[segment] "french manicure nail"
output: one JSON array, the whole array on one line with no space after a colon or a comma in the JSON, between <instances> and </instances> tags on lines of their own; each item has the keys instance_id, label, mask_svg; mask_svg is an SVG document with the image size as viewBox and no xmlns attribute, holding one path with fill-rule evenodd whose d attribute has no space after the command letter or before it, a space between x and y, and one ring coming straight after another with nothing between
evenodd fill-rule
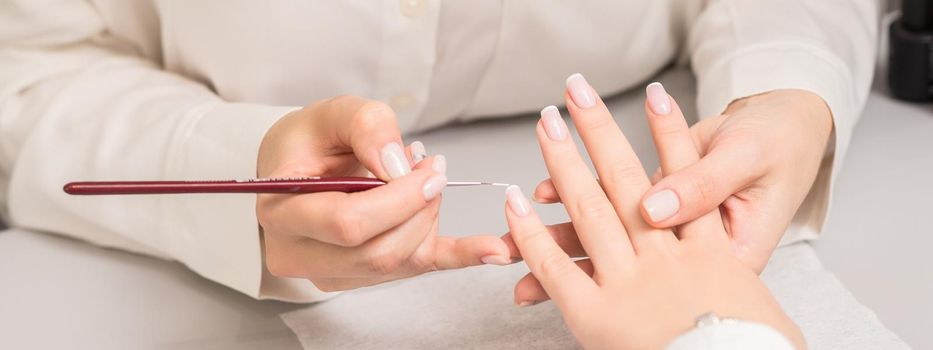
<instances>
[{"instance_id":1,"label":"french manicure nail","mask_svg":"<svg viewBox=\"0 0 933 350\"><path fill-rule=\"evenodd\" d=\"M447 184L447 177L443 174L435 174L427 180L423 186L423 193L425 201L430 201L437 197L446 186Z\"/></svg>"},{"instance_id":2,"label":"french manicure nail","mask_svg":"<svg viewBox=\"0 0 933 350\"><path fill-rule=\"evenodd\" d=\"M658 115L668 115L672 109L670 101L670 98L662 84L658 82L653 82L646 87L646 93L649 106L654 113Z\"/></svg>"},{"instance_id":3,"label":"french manicure nail","mask_svg":"<svg viewBox=\"0 0 933 350\"><path fill-rule=\"evenodd\" d=\"M517 215L521 217L528 215L530 212L530 204L526 198L523 194L518 186L514 185L510 185L506 190L507 202L511 210Z\"/></svg>"},{"instance_id":4,"label":"french manicure nail","mask_svg":"<svg viewBox=\"0 0 933 350\"><path fill-rule=\"evenodd\" d=\"M509 258L497 255L490 255L481 257L481 261L485 264L494 265L508 265L512 263L511 259Z\"/></svg>"},{"instance_id":5,"label":"french manicure nail","mask_svg":"<svg viewBox=\"0 0 933 350\"><path fill-rule=\"evenodd\" d=\"M418 163L427 157L426 149L423 143L419 141L415 141L411 143L410 148L412 155L413 160L416 165Z\"/></svg>"},{"instance_id":6,"label":"french manicure nail","mask_svg":"<svg viewBox=\"0 0 933 350\"><path fill-rule=\"evenodd\" d=\"M398 143L392 142L383 147L380 152L382 164L389 177L393 179L398 178L410 173L411 169L408 161L401 147Z\"/></svg>"},{"instance_id":7,"label":"french manicure nail","mask_svg":"<svg viewBox=\"0 0 933 350\"><path fill-rule=\"evenodd\" d=\"M585 109L595 106L596 102L595 94L592 88L581 74L577 73L567 78L566 83L567 88L569 91L573 102L579 107Z\"/></svg>"},{"instance_id":8,"label":"french manicure nail","mask_svg":"<svg viewBox=\"0 0 933 350\"><path fill-rule=\"evenodd\" d=\"M562 118L558 109L554 105L548 106L541 110L540 114L542 123L549 138L554 141L560 141L565 139L568 133L567 125Z\"/></svg>"},{"instance_id":9,"label":"french manicure nail","mask_svg":"<svg viewBox=\"0 0 933 350\"><path fill-rule=\"evenodd\" d=\"M441 174L446 174L447 164L446 157L442 155L436 155L433 160L432 169Z\"/></svg>"},{"instance_id":10,"label":"french manicure nail","mask_svg":"<svg viewBox=\"0 0 933 350\"><path fill-rule=\"evenodd\" d=\"M535 305L539 303L538 301L523 301L517 304L517 306L521 308Z\"/></svg>"},{"instance_id":11,"label":"french manicure nail","mask_svg":"<svg viewBox=\"0 0 933 350\"><path fill-rule=\"evenodd\" d=\"M678 212L680 203L677 194L670 190L662 190L648 197L643 204L646 211L653 222L660 222L669 218Z\"/></svg>"}]
</instances>

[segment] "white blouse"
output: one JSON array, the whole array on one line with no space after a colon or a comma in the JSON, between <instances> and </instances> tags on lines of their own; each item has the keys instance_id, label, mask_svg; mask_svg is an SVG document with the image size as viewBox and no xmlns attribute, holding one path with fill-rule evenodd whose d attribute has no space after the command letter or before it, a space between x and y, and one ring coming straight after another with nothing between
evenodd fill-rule
<instances>
[{"instance_id":1,"label":"white blouse","mask_svg":"<svg viewBox=\"0 0 933 350\"><path fill-rule=\"evenodd\" d=\"M785 238L785 242L816 237L826 216L832 170L838 168L871 83L880 4L875 0L744 0L560 1L554 0L464 1L414 0L296 1L200 0L6 0L0 4L0 211L8 225L58 233L98 244L179 261L201 275L253 297L307 302L327 298L308 281L276 278L265 274L252 196L180 196L68 198L60 188L66 182L81 179L217 179L254 177L258 144L268 127L288 111L314 101L345 93L386 101L396 110L404 132L453 122L530 112L548 104L559 104L564 77L581 71L603 96L639 86L673 62L690 62L698 78L698 104L702 116L716 116L733 99L780 88L808 89L825 98L835 117L835 142L814 187Z\"/></svg>"}]
</instances>

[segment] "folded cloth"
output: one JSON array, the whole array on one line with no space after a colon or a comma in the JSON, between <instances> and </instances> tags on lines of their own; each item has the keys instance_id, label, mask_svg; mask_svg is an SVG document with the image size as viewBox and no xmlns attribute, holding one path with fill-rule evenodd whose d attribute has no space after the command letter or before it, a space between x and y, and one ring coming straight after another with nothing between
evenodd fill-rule
<instances>
[{"instance_id":1,"label":"folded cloth","mask_svg":"<svg viewBox=\"0 0 933 350\"><path fill-rule=\"evenodd\" d=\"M512 291L515 283L528 271L524 264L516 264L508 267L484 266L455 271L434 273L416 278L348 292L328 301L282 315L283 320L298 336L305 349L433 349L439 348L502 349L566 349L579 348L553 304L549 302L526 308L515 308ZM811 349L905 349L910 348L883 325L871 310L860 304L832 274L825 270L809 243L803 242L778 248L762 276L788 314L799 324L808 340Z\"/></svg>"}]
</instances>

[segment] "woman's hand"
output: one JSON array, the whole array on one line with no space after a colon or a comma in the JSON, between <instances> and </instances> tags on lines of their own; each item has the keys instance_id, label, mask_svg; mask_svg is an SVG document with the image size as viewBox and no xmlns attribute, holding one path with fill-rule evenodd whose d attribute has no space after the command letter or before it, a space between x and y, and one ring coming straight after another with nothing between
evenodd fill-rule
<instances>
[{"instance_id":1,"label":"woman's hand","mask_svg":"<svg viewBox=\"0 0 933 350\"><path fill-rule=\"evenodd\" d=\"M691 128L691 135L703 159L680 170L661 174L660 168L652 178L653 186L642 199L642 215L653 227L670 228L691 221L717 208L721 210L723 220L739 259L758 271L762 271L799 207L809 192L819 169L832 128L832 115L823 100L811 92L800 90L777 90L734 101L722 115L700 121ZM552 203L560 200L550 181L545 179L536 190L533 198L542 203ZM647 103L650 111L658 116L672 112L671 104L666 102L666 92L662 89L647 92L659 97L656 103Z\"/></svg>"},{"instance_id":2,"label":"woman's hand","mask_svg":"<svg viewBox=\"0 0 933 350\"><path fill-rule=\"evenodd\" d=\"M675 337L691 328L696 317L708 313L771 325L800 348L806 347L800 331L783 312L753 269L739 261L733 253L718 212L714 211L678 228L679 238L670 230L651 227L641 216L641 197L652 186L634 152L595 91L579 77L571 77L571 92L565 96L569 110L596 168L600 181L592 177L555 107L544 108L537 134L551 179L571 218L578 239L576 247L558 244L516 187L509 188L506 214L515 244L537 280L558 306L575 337L585 348L662 348ZM675 172L699 160L683 116L672 99L672 112L667 115L648 115L664 172ZM516 290L516 300L520 305L544 299L526 299ZM574 262L567 253L591 257Z\"/></svg>"},{"instance_id":3,"label":"woman's hand","mask_svg":"<svg viewBox=\"0 0 933 350\"><path fill-rule=\"evenodd\" d=\"M281 178L323 176L376 176L389 184L360 193L260 194L257 201L257 217L262 228L266 267L274 276L307 278L323 291L346 290L416 275L429 271L458 268L485 263L506 264L510 262L508 248L499 237L477 236L465 238L441 237L437 235L440 195L447 182L445 175L446 162L443 156L427 157L423 145L415 143L406 151L403 146L393 111L385 104L352 96L343 96L315 103L287 115L270 128L261 144L257 170L260 178Z\"/></svg>"}]
</instances>

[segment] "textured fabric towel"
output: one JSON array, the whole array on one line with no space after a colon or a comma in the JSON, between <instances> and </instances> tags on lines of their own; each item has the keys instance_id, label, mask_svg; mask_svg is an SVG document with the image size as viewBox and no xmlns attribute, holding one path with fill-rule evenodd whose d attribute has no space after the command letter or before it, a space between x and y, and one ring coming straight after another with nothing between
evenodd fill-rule
<instances>
[{"instance_id":1,"label":"textured fabric towel","mask_svg":"<svg viewBox=\"0 0 933 350\"><path fill-rule=\"evenodd\" d=\"M525 308L514 307L512 290L514 283L528 271L523 263L507 267L486 266L457 271L431 274L417 278L345 293L332 300L281 315L285 322L298 336L305 349L438 349L570 349L579 347L563 323L553 302ZM883 325L871 310L860 304L846 288L829 272L825 270L810 245L804 242L777 249L763 277L782 305L803 330L812 349L905 349L910 348Z\"/></svg>"}]
</instances>

